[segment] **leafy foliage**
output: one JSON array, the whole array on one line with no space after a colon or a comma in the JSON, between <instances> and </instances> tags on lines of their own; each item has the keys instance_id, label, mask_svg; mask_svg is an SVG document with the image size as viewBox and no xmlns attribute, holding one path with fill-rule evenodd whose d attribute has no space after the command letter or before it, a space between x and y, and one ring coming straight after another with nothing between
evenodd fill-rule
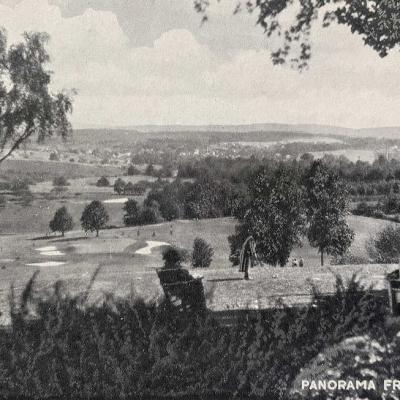
<instances>
[{"instance_id":1,"label":"leafy foliage","mask_svg":"<svg viewBox=\"0 0 400 400\"><path fill-rule=\"evenodd\" d=\"M118 195L123 194L125 189L126 183L125 181L120 178L118 178L114 183L114 190Z\"/></svg>"},{"instance_id":2,"label":"leafy foliage","mask_svg":"<svg viewBox=\"0 0 400 400\"><path fill-rule=\"evenodd\" d=\"M142 172L140 170L133 165L129 165L129 166L127 170L127 175L129 176L138 175Z\"/></svg>"},{"instance_id":3,"label":"leafy foliage","mask_svg":"<svg viewBox=\"0 0 400 400\"><path fill-rule=\"evenodd\" d=\"M85 208L82 214L81 219L81 225L85 232L89 231L94 232L95 230L98 237L100 229L104 228L109 219L109 216L102 202L98 201L99 200L95 200L88 204Z\"/></svg>"},{"instance_id":4,"label":"leafy foliage","mask_svg":"<svg viewBox=\"0 0 400 400\"><path fill-rule=\"evenodd\" d=\"M231 245L231 255L236 258L241 245L247 236L252 235L257 245L257 252L262 259L272 265L284 266L287 262L293 247L301 243L301 237L304 231L303 191L300 184L299 179L295 172L283 166L271 173L267 170L262 168L251 178L249 190L251 199L247 210L234 235L228 238Z\"/></svg>"},{"instance_id":5,"label":"leafy foliage","mask_svg":"<svg viewBox=\"0 0 400 400\"><path fill-rule=\"evenodd\" d=\"M307 192L306 199L306 204L307 216L309 225L307 233L308 239L312 247L317 247L321 255L321 265L324 265L324 253L332 255L342 255L348 250L354 238L354 233L349 227L346 220L348 212L348 197L346 187L336 174L320 161L315 161L312 165L307 175L305 184Z\"/></svg>"},{"instance_id":6,"label":"leafy foliage","mask_svg":"<svg viewBox=\"0 0 400 400\"><path fill-rule=\"evenodd\" d=\"M203 239L199 238L195 238L193 245L192 258L192 263L193 267L198 268L207 268L210 266L214 252L212 247Z\"/></svg>"},{"instance_id":7,"label":"leafy foliage","mask_svg":"<svg viewBox=\"0 0 400 400\"><path fill-rule=\"evenodd\" d=\"M74 225L72 216L69 214L67 208L64 206L57 210L53 218L50 222L49 225L50 229L54 232L61 232L64 237L64 233L72 229Z\"/></svg>"},{"instance_id":8,"label":"leafy foliage","mask_svg":"<svg viewBox=\"0 0 400 400\"><path fill-rule=\"evenodd\" d=\"M366 245L367 251L372 260L378 263L398 263L400 259L400 227L391 224L388 225L382 230L375 235L370 237Z\"/></svg>"},{"instance_id":9,"label":"leafy foliage","mask_svg":"<svg viewBox=\"0 0 400 400\"><path fill-rule=\"evenodd\" d=\"M305 0L300 2L288 1L252 0L240 1L235 5L234 14L244 9L251 13L257 13L257 24L263 28L267 37L274 41L280 41L278 48L272 47L271 56L274 64L282 64L288 61L295 67L301 69L307 67L311 54L310 34L312 28L322 13L322 27L328 27L331 23L347 26L353 34L357 32L362 38L364 43L376 51L381 57L385 57L391 49L398 47L400 40L400 14L398 1L389 0L373 0L369 1L357 0ZM203 20L207 19L207 10L210 0L194 0L195 9L203 15ZM294 11L295 16L290 23L285 24L286 11Z\"/></svg>"},{"instance_id":10,"label":"leafy foliage","mask_svg":"<svg viewBox=\"0 0 400 400\"><path fill-rule=\"evenodd\" d=\"M124 217L124 221L125 225L130 226L136 225L140 219L139 207L137 202L132 199L130 199L124 204L124 208L123 208L125 212Z\"/></svg>"},{"instance_id":11,"label":"leafy foliage","mask_svg":"<svg viewBox=\"0 0 400 400\"><path fill-rule=\"evenodd\" d=\"M60 397L65 398L90 397L113 398L147 398L151 396L186 396L192 398L226 398L285 399L301 369L326 348L355 335L378 336L385 317L385 309L381 301L353 279L345 285L338 277L334 296L326 298L314 290L313 305L299 309L286 307L280 303L276 309L249 315L244 324L239 321L230 327L221 326L211 315L204 319L196 314L181 313L163 303L157 306L134 298L118 299L108 296L96 306L88 301L89 286L85 294L73 297L67 293L61 281L55 284L53 292L44 297L34 290L36 273L28 283L19 300L11 295L12 324L9 330L0 330L0 397L26 396L30 398ZM399 358L398 344L391 357ZM171 262L176 263L175 256Z\"/></svg>"},{"instance_id":12,"label":"leafy foliage","mask_svg":"<svg viewBox=\"0 0 400 400\"><path fill-rule=\"evenodd\" d=\"M45 47L49 37L44 33L24 33L24 41L8 48L6 33L1 29L0 37L0 163L9 157L23 143L29 138L36 137L38 141L42 141L56 133L66 140L71 131L71 127L67 115L72 112L72 102L69 95L61 92L54 95L50 93L51 73L47 68L49 57Z\"/></svg>"},{"instance_id":13,"label":"leafy foliage","mask_svg":"<svg viewBox=\"0 0 400 400\"><path fill-rule=\"evenodd\" d=\"M103 176L101 177L100 177L96 183L96 186L101 187L106 187L110 186L110 183L108 179L106 178L108 177Z\"/></svg>"},{"instance_id":14,"label":"leafy foliage","mask_svg":"<svg viewBox=\"0 0 400 400\"><path fill-rule=\"evenodd\" d=\"M63 176L59 176L54 178L53 179L53 186L62 186L60 187L68 186L69 184L68 180Z\"/></svg>"}]
</instances>

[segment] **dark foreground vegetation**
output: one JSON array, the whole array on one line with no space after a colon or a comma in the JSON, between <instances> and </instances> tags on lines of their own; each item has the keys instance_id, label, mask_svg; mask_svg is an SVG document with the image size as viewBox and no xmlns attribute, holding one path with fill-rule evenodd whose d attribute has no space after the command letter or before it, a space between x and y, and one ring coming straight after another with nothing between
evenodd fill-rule
<instances>
[{"instance_id":1,"label":"dark foreground vegetation","mask_svg":"<svg viewBox=\"0 0 400 400\"><path fill-rule=\"evenodd\" d=\"M117 299L109 296L100 304L88 303L89 291L77 297L70 296L59 282L54 285L53 295L35 298L34 276L25 289L20 300L11 295L12 325L0 333L0 397L26 396L32 398L58 397L67 398L93 397L112 398L141 398L170 396L174 398L213 398L224 397L267 399L289 399L291 386L302 368L324 349L352 336L369 334L382 339L386 310L385 302L370 290L362 287L354 278L346 285L337 277L336 292L331 298L325 298L314 289L312 305L301 308L288 308L278 302L276 309L257 313L230 326L222 326L214 314L179 312L169 303L149 304L134 298Z\"/></svg>"}]
</instances>

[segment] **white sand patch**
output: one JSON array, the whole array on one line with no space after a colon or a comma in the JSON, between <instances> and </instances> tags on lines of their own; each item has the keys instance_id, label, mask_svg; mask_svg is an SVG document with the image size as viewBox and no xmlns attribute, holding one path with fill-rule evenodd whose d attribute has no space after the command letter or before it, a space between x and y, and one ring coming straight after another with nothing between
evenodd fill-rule
<instances>
[{"instance_id":1,"label":"white sand patch","mask_svg":"<svg viewBox=\"0 0 400 400\"><path fill-rule=\"evenodd\" d=\"M145 255L150 255L153 248L163 246L170 246L170 244L165 242L155 241L146 241L147 246L140 249L135 252L136 254Z\"/></svg>"},{"instance_id":2,"label":"white sand patch","mask_svg":"<svg viewBox=\"0 0 400 400\"><path fill-rule=\"evenodd\" d=\"M48 256L61 256L65 254L65 253L62 252L57 250L53 250L55 251L44 251L40 253L41 255Z\"/></svg>"},{"instance_id":3,"label":"white sand patch","mask_svg":"<svg viewBox=\"0 0 400 400\"><path fill-rule=\"evenodd\" d=\"M43 252L53 251L57 250L57 247L55 246L45 246L47 247L42 247L35 249L36 251Z\"/></svg>"},{"instance_id":4,"label":"white sand patch","mask_svg":"<svg viewBox=\"0 0 400 400\"><path fill-rule=\"evenodd\" d=\"M56 246L45 246L47 247L43 247L35 249L35 250L40 252L40 255L45 256L60 256L66 254L58 250Z\"/></svg>"},{"instance_id":5,"label":"white sand patch","mask_svg":"<svg viewBox=\"0 0 400 400\"><path fill-rule=\"evenodd\" d=\"M104 203L109 204L119 204L124 203L128 201L128 198L115 198L113 199L109 199L104 201Z\"/></svg>"},{"instance_id":6,"label":"white sand patch","mask_svg":"<svg viewBox=\"0 0 400 400\"><path fill-rule=\"evenodd\" d=\"M28 263L25 265L30 266L45 267L49 267L58 266L66 264L66 262L52 261L48 261L46 262Z\"/></svg>"}]
</instances>

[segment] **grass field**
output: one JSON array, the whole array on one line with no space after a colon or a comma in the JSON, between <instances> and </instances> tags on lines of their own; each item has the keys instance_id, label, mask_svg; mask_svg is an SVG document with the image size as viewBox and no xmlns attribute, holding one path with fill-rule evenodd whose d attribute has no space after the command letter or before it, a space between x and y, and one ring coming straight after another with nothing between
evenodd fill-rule
<instances>
[{"instance_id":1,"label":"grass field","mask_svg":"<svg viewBox=\"0 0 400 400\"><path fill-rule=\"evenodd\" d=\"M115 176L121 174L121 171L118 167L108 166L91 165L67 162L45 161L19 160L8 159L2 163L0 171L0 179L10 181L14 178L29 178L35 182L41 182L50 180L57 176L64 176L69 179L87 177L95 177L104 175L107 176Z\"/></svg>"},{"instance_id":2,"label":"grass field","mask_svg":"<svg viewBox=\"0 0 400 400\"><path fill-rule=\"evenodd\" d=\"M311 281L326 292L332 290L334 281L333 271L349 276L358 271L366 281L382 287L385 273L394 266L370 265L363 265L332 267L320 267L318 253L308 245L295 249L292 255L297 257L302 256L305 262L305 268L254 267L251 271L251 275L254 279L248 282L242 280L242 273L238 272L237 267L232 267L228 261L229 251L227 236L233 232L235 221L229 218L220 219L193 221L184 220L137 228L112 229L101 231L99 239L91 235L87 237L79 230L67 234L65 238L57 237L46 238L40 234L24 234L0 236L0 308L3 312L0 322L7 323L8 298L10 283L15 282L16 292L20 292L34 272L39 269L38 288L43 289L50 288L58 278L63 280L68 290L74 293L82 291L86 286L96 268L101 265L101 270L93 287L93 299L97 298L105 292L111 292L117 295L127 295L133 290L135 294L148 300L158 298L162 293L155 270L162 265L161 253L165 246L154 247L148 254L142 251L147 245L148 240L168 243L190 250L195 237L202 237L212 245L215 252L213 262L210 269L193 271L203 275L210 309L219 310L248 307L265 307L273 304L280 295L289 303L307 301ZM369 234L382 228L388 222L361 217L350 216L348 221L357 234L352 250L356 254L365 255L364 242Z\"/></svg>"},{"instance_id":3,"label":"grass field","mask_svg":"<svg viewBox=\"0 0 400 400\"><path fill-rule=\"evenodd\" d=\"M120 178L127 182L131 182L134 184L140 181L146 180L145 181L153 182L157 179L150 176L142 175L126 176L120 174L116 175L109 175L107 176L111 186L105 187L100 187L96 186L96 183L101 176L93 176L81 178L68 179L69 184L66 188L66 193L105 193L114 194L113 185L116 179ZM45 181L34 184L30 188L33 193L50 193L54 188L52 180L48 180L50 181Z\"/></svg>"}]
</instances>

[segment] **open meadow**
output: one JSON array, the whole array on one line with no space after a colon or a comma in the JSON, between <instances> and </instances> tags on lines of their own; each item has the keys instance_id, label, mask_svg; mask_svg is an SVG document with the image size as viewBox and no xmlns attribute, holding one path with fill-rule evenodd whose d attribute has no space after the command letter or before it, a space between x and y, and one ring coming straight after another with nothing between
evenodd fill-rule
<instances>
[{"instance_id":1,"label":"open meadow","mask_svg":"<svg viewBox=\"0 0 400 400\"><path fill-rule=\"evenodd\" d=\"M240 308L271 307L280 296L289 304L308 301L312 283L325 292L332 291L335 272L347 277L357 272L367 282L383 289L385 273L395 267L391 265L364 265L319 267L319 254L306 243L293 251L292 256L304 258L305 268L256 267L250 270L252 281L244 281L236 266L232 267L228 259L229 249L227 238L234 230L235 222L232 218L202 220L182 220L140 227L109 229L101 231L99 237L76 230L68 233L65 237L57 236L46 237L42 232L25 234L5 235L0 238L0 295L1 323L8 323L8 298L10 286L14 282L16 293L20 292L34 272L38 270L37 289L49 289L58 280L64 281L67 290L77 294L86 288L96 268L101 268L92 288L92 300L96 300L105 293L112 293L118 296L133 294L151 301L159 298L162 292L155 269L162 266L162 251L168 244L191 250L195 237L202 237L214 247L213 261L209 269L192 270L193 273L202 275L208 298L208 307L213 310L226 310ZM365 241L370 234L377 231L390 222L362 217L349 216L349 225L357 232L352 248L353 254L365 257ZM117 206L108 204L107 208Z\"/></svg>"}]
</instances>

